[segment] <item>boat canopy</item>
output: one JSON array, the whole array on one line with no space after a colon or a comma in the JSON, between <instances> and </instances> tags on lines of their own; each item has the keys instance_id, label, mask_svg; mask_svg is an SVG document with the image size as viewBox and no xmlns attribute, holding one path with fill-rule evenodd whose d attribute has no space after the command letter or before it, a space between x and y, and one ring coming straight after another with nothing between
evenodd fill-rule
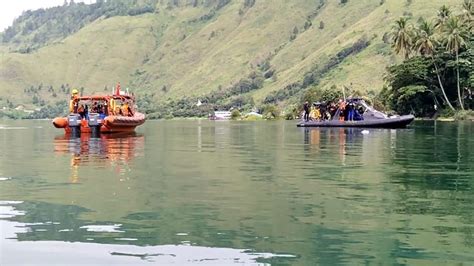
<instances>
[{"instance_id":1,"label":"boat canopy","mask_svg":"<svg viewBox=\"0 0 474 266\"><path fill-rule=\"evenodd\" d=\"M130 100L134 101L135 99L133 96L129 95L94 95L92 96L80 96L75 98L74 100L77 101L91 101L89 100L96 101L110 101L111 99L118 100L122 100L122 101L126 100Z\"/></svg>"}]
</instances>

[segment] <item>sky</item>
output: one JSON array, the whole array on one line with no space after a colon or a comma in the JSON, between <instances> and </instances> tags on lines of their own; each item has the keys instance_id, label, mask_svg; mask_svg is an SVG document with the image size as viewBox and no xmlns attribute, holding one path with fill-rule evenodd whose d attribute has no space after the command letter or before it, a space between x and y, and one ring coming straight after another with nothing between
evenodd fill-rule
<instances>
[{"instance_id":1,"label":"sky","mask_svg":"<svg viewBox=\"0 0 474 266\"><path fill-rule=\"evenodd\" d=\"M64 2L64 0L0 0L0 32L4 30L12 24L13 20L21 15L23 11L56 6L62 5ZM89 4L91 2L96 2L89 0L75 0L75 2L85 2Z\"/></svg>"}]
</instances>

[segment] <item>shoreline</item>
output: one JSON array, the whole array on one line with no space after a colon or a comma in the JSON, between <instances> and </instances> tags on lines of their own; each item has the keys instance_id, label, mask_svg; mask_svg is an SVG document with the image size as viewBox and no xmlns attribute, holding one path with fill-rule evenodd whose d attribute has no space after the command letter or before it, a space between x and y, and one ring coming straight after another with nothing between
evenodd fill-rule
<instances>
[{"instance_id":1,"label":"shoreline","mask_svg":"<svg viewBox=\"0 0 474 266\"><path fill-rule=\"evenodd\" d=\"M414 121L427 121L450 122L461 122L465 121L470 122L474 122L474 118L465 119L459 120L453 117L442 117L434 119L432 118L420 118L416 117ZM154 119L156 118L148 119L145 120L149 121L173 121L194 120L207 120L212 121L207 118L193 117L182 117L176 118L177 117L170 119ZM299 119L286 120L286 119L281 118L277 118L275 119L267 119L251 120L239 119L219 120L222 121L251 121L249 122L258 121L274 121L278 120L293 121L298 121ZM31 119L27 118L21 118L15 119L7 117L1 117L0 120L9 120L13 121L24 120L31 120L42 121L51 120L55 118L35 118Z\"/></svg>"}]
</instances>

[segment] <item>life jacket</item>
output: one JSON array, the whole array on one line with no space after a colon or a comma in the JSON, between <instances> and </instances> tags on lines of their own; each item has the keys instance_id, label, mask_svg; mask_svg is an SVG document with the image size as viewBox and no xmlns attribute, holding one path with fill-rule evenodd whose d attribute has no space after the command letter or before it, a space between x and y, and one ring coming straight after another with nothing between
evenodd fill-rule
<instances>
[{"instance_id":1,"label":"life jacket","mask_svg":"<svg viewBox=\"0 0 474 266\"><path fill-rule=\"evenodd\" d=\"M75 101L77 97L78 96L73 95L72 97L71 95L71 99L69 103L69 107L70 113L76 113L77 111L78 103L79 102Z\"/></svg>"},{"instance_id":2,"label":"life jacket","mask_svg":"<svg viewBox=\"0 0 474 266\"><path fill-rule=\"evenodd\" d=\"M70 113L74 113L74 109L76 109L74 107L75 103L74 105L74 101L72 98L69 103L69 109Z\"/></svg>"},{"instance_id":3,"label":"life jacket","mask_svg":"<svg viewBox=\"0 0 474 266\"><path fill-rule=\"evenodd\" d=\"M115 109L115 104L116 106L115 101L114 99L110 99L109 104L109 109L111 114L113 115L116 110Z\"/></svg>"},{"instance_id":4,"label":"life jacket","mask_svg":"<svg viewBox=\"0 0 474 266\"><path fill-rule=\"evenodd\" d=\"M312 108L310 114L310 116L312 119L319 120L321 119L321 114L319 109L317 108Z\"/></svg>"},{"instance_id":5,"label":"life jacket","mask_svg":"<svg viewBox=\"0 0 474 266\"><path fill-rule=\"evenodd\" d=\"M344 110L345 110L346 106L346 103L345 102L341 102L339 105L339 109Z\"/></svg>"},{"instance_id":6,"label":"life jacket","mask_svg":"<svg viewBox=\"0 0 474 266\"><path fill-rule=\"evenodd\" d=\"M129 116L129 109L128 104L123 104L125 105L122 105L121 109L123 117L124 116Z\"/></svg>"}]
</instances>

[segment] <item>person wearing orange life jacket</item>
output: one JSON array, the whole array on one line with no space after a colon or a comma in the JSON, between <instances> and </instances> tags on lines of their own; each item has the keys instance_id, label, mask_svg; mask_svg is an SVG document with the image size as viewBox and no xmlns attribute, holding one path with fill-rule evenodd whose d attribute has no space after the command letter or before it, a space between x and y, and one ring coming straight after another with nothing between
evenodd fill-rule
<instances>
[{"instance_id":1,"label":"person wearing orange life jacket","mask_svg":"<svg viewBox=\"0 0 474 266\"><path fill-rule=\"evenodd\" d=\"M70 113L78 113L78 102L77 100L79 96L78 94L78 90L77 89L73 89L72 92L71 99L69 103L69 109Z\"/></svg>"},{"instance_id":2,"label":"person wearing orange life jacket","mask_svg":"<svg viewBox=\"0 0 474 266\"><path fill-rule=\"evenodd\" d=\"M134 116L134 112L132 106L131 107L127 101L127 107L129 115L130 116Z\"/></svg>"},{"instance_id":3,"label":"person wearing orange life jacket","mask_svg":"<svg viewBox=\"0 0 474 266\"><path fill-rule=\"evenodd\" d=\"M129 116L129 107L127 102L123 102L125 103L122 103L121 108L121 114L124 116Z\"/></svg>"}]
</instances>

